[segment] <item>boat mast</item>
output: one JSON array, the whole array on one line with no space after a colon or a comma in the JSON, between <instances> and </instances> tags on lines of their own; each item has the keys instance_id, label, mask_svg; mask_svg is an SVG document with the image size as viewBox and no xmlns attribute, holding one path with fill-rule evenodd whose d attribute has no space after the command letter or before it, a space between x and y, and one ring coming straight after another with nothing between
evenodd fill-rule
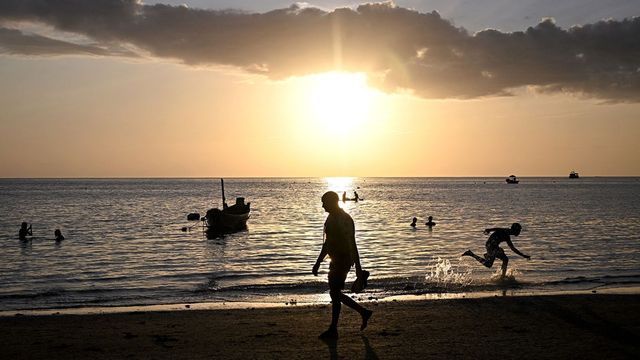
<instances>
[{"instance_id":1,"label":"boat mast","mask_svg":"<svg viewBox=\"0 0 640 360\"><path fill-rule=\"evenodd\" d=\"M225 195L224 188L224 181L222 177L221 179L221 183L222 195L223 205L223 209L226 209L227 207Z\"/></svg>"}]
</instances>

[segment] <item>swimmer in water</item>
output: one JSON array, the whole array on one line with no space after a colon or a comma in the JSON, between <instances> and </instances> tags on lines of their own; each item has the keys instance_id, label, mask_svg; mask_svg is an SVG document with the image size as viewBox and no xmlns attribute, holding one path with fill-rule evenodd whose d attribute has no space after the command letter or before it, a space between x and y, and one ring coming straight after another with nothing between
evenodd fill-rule
<instances>
[{"instance_id":1,"label":"swimmer in water","mask_svg":"<svg viewBox=\"0 0 640 360\"><path fill-rule=\"evenodd\" d=\"M21 227L19 231L19 239L22 241L24 241L29 240L25 237L28 236L32 236L32 226L26 222L22 222Z\"/></svg>"},{"instance_id":2,"label":"swimmer in water","mask_svg":"<svg viewBox=\"0 0 640 360\"><path fill-rule=\"evenodd\" d=\"M430 228L436 225L436 224L437 223L433 222L433 218L434 217L430 216L428 217L428 221L424 224Z\"/></svg>"},{"instance_id":3,"label":"swimmer in water","mask_svg":"<svg viewBox=\"0 0 640 360\"><path fill-rule=\"evenodd\" d=\"M58 242L63 241L65 238L62 234L59 228L54 231L55 241Z\"/></svg>"}]
</instances>

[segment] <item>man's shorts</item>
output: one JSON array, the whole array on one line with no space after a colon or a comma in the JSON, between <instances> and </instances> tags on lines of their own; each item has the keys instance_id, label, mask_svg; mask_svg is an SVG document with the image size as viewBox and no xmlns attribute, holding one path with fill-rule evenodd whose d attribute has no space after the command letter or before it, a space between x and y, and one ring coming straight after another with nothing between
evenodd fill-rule
<instances>
[{"instance_id":1,"label":"man's shorts","mask_svg":"<svg viewBox=\"0 0 640 360\"><path fill-rule=\"evenodd\" d=\"M488 245L487 250L487 251L484 255L484 257L488 262L493 263L493 261L497 258L502 260L506 258L506 255L504 251L501 247L497 246L493 246L489 247Z\"/></svg>"},{"instance_id":2,"label":"man's shorts","mask_svg":"<svg viewBox=\"0 0 640 360\"><path fill-rule=\"evenodd\" d=\"M343 290L345 286L347 275L350 270L352 263L351 259L332 258L329 269L328 280L330 290Z\"/></svg>"}]
</instances>

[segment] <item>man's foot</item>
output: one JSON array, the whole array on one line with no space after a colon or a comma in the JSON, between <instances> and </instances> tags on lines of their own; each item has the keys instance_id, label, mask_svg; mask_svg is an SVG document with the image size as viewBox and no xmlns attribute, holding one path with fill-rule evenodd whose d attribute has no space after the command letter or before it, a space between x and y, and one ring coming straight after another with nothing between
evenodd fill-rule
<instances>
[{"instance_id":1,"label":"man's foot","mask_svg":"<svg viewBox=\"0 0 640 360\"><path fill-rule=\"evenodd\" d=\"M330 328L324 332L321 334L320 334L318 338L322 340L337 340L338 338L338 334L337 329L331 328Z\"/></svg>"},{"instance_id":2,"label":"man's foot","mask_svg":"<svg viewBox=\"0 0 640 360\"><path fill-rule=\"evenodd\" d=\"M373 311L365 309L361 316L362 316L362 322L360 330L362 331L367 327L368 321L372 315L373 313Z\"/></svg>"},{"instance_id":3,"label":"man's foot","mask_svg":"<svg viewBox=\"0 0 640 360\"><path fill-rule=\"evenodd\" d=\"M461 256L472 256L472 251L470 250L468 250L464 252Z\"/></svg>"}]
</instances>

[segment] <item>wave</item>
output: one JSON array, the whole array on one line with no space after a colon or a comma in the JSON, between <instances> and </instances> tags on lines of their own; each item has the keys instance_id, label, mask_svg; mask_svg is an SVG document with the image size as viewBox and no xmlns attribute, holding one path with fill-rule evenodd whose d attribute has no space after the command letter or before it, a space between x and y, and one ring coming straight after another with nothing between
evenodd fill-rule
<instances>
[{"instance_id":1,"label":"wave","mask_svg":"<svg viewBox=\"0 0 640 360\"><path fill-rule=\"evenodd\" d=\"M604 286L613 285L635 285L640 284L640 274L629 274L627 275L617 275L587 276L569 277L559 280L544 282L540 285L549 286L580 285L589 284Z\"/></svg>"},{"instance_id":2,"label":"wave","mask_svg":"<svg viewBox=\"0 0 640 360\"><path fill-rule=\"evenodd\" d=\"M625 286L640 285L640 275L623 275L617 276L608 275L597 277L573 277L551 281L530 281L521 279L516 271L510 271L504 278L498 274L485 279L473 278L470 273L444 272L433 272L425 276L370 278L366 292L381 297L398 295L481 292L507 290L553 290L590 289L596 287L621 285ZM225 287L205 288L197 289L194 293L215 293L221 296L243 293L268 295L273 294L283 295L324 293L328 291L326 281L310 281L291 283L248 285L234 285ZM350 288L350 283L346 283L346 289Z\"/></svg>"},{"instance_id":3,"label":"wave","mask_svg":"<svg viewBox=\"0 0 640 360\"><path fill-rule=\"evenodd\" d=\"M0 294L0 310L44 309L67 308L128 306L197 302L251 301L262 302L276 302L285 297L297 298L299 296L317 300L317 295L327 295L328 287L325 278L311 281L302 281L266 284L251 284L222 286L210 283L206 286L187 289L171 287L84 289L66 289L54 287L27 293L8 293ZM376 277L370 278L367 289L359 297L374 300L400 295L453 294L504 291L541 291L590 290L609 286L616 287L640 286L640 274L565 277L559 280L543 281L523 280L516 270L509 272L506 277L496 276L480 279L473 277L470 272L460 272L445 261L439 260L427 275ZM351 285L349 281L346 285L347 292Z\"/></svg>"},{"instance_id":4,"label":"wave","mask_svg":"<svg viewBox=\"0 0 640 360\"><path fill-rule=\"evenodd\" d=\"M115 306L141 304L147 303L147 304L163 302L162 299L172 297L172 291L159 291L156 289L80 289L70 290L59 288L51 288L27 293L10 293L0 294L0 310L38 309L63 308L72 308L94 306Z\"/></svg>"},{"instance_id":5,"label":"wave","mask_svg":"<svg viewBox=\"0 0 640 360\"><path fill-rule=\"evenodd\" d=\"M577 289L590 289L596 287L615 285L640 285L640 274L624 275L606 275L595 277L569 277L559 280L545 281L525 280L518 270L512 268L508 270L506 276L502 277L499 268L490 278L480 278L473 275L473 268L463 267L452 264L450 260L437 257L427 267L428 271L426 275L373 277L368 282L367 292L379 297L409 294L429 294L479 292L509 290L538 290L547 289L554 290ZM211 277L208 284L195 290L196 294L215 294L219 296L254 295L259 294L265 296L272 295L319 294L327 291L327 283L323 280L253 284L238 284L237 279L246 278L246 274L226 274ZM262 277L269 277L281 275L293 275L289 273L271 273L260 276L250 275L251 280ZM227 286L221 285L224 281L232 280L232 285ZM306 275L306 272L294 275ZM279 280L286 279L280 276ZM351 284L347 284L347 290Z\"/></svg>"}]
</instances>

